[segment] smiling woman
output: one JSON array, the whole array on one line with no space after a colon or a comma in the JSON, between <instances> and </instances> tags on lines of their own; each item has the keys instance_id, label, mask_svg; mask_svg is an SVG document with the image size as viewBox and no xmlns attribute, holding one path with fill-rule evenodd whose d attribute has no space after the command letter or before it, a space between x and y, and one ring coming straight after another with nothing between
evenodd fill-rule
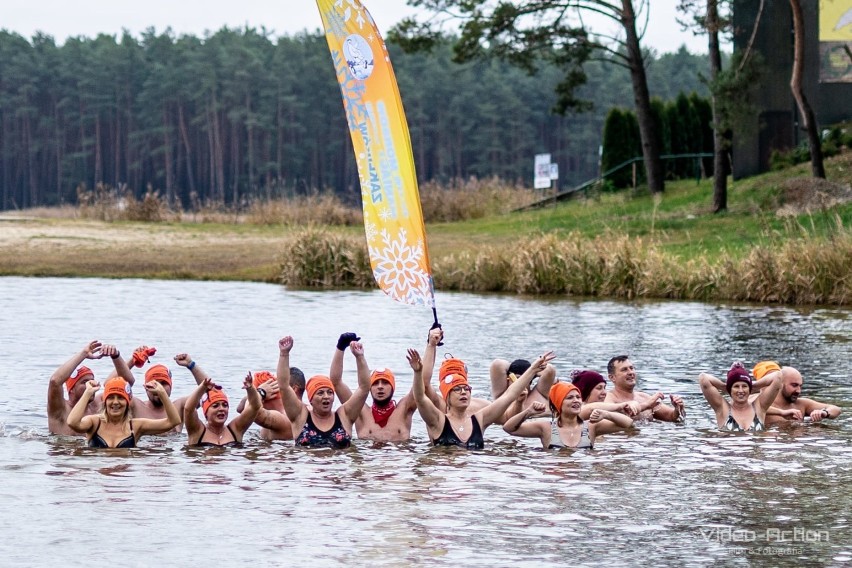
<instances>
[{"instance_id":1,"label":"smiling woman","mask_svg":"<svg viewBox=\"0 0 852 568\"><path fill-rule=\"evenodd\" d=\"M89 447L97 448L135 448L140 437L147 434L161 434L180 424L180 416L162 385L156 381L145 384L146 388L154 391L162 401L167 414L166 418L159 419L133 418L130 406L132 394L130 385L122 377L112 377L105 382L103 395L104 405L103 413L83 416L85 410L95 393L102 387L93 380L85 383L85 391L67 418L67 425L77 432L86 434Z\"/></svg>"},{"instance_id":2,"label":"smiling woman","mask_svg":"<svg viewBox=\"0 0 852 568\"><path fill-rule=\"evenodd\" d=\"M735 362L728 371L725 384L706 372L699 375L699 384L705 398L714 410L719 428L728 431L765 431L765 416L782 386L780 369L769 373L757 381L753 381L751 376L740 362ZM723 386L731 398L730 404L720 393L719 386ZM749 402L750 396L754 390L760 390L760 395L753 402Z\"/></svg>"},{"instance_id":3,"label":"smiling woman","mask_svg":"<svg viewBox=\"0 0 852 568\"><path fill-rule=\"evenodd\" d=\"M247 393L247 404L234 420L227 422L229 411L229 399L220 386L214 383L210 377L192 360L186 368L190 370L198 383L198 387L188 396L184 406L184 420L190 446L233 446L241 444L245 433L251 425L262 406L262 400L254 384L251 372L244 379L243 387ZM197 409L199 402L207 424L199 421Z\"/></svg>"}]
</instances>

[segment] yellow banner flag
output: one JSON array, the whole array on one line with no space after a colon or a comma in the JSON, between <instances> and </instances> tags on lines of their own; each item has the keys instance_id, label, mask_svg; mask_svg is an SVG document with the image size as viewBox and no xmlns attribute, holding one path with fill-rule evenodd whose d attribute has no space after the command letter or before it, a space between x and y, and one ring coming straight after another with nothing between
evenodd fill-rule
<instances>
[{"instance_id":1,"label":"yellow banner flag","mask_svg":"<svg viewBox=\"0 0 852 568\"><path fill-rule=\"evenodd\" d=\"M372 269L379 287L392 298L403 303L434 307L434 290L425 236L425 231L408 129L398 88L386 46L371 16L359 0L317 0L342 96L355 153L361 186L365 229Z\"/></svg>"}]
</instances>

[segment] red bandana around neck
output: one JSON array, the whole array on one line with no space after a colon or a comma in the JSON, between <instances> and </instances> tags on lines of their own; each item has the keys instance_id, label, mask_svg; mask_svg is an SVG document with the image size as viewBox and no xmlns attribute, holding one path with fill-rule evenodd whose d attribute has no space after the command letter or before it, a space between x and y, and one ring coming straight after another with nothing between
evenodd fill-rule
<instances>
[{"instance_id":1,"label":"red bandana around neck","mask_svg":"<svg viewBox=\"0 0 852 568\"><path fill-rule=\"evenodd\" d=\"M382 407L380 407L374 402L371 409L374 420L381 428L385 427L390 417L396 408L396 401L391 401L390 403Z\"/></svg>"}]
</instances>

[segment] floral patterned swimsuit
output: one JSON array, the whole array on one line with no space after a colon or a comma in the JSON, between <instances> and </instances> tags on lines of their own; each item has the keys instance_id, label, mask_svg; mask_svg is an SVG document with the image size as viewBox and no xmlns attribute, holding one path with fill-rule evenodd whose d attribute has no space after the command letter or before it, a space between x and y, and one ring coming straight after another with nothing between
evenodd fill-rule
<instances>
[{"instance_id":1,"label":"floral patterned swimsuit","mask_svg":"<svg viewBox=\"0 0 852 568\"><path fill-rule=\"evenodd\" d=\"M323 431L318 428L313 421L311 413L308 414L307 420L295 441L296 446L311 447L328 447L338 449L348 448L351 443L351 436L347 433L337 412L334 413L335 419L331 429L327 431Z\"/></svg>"}]
</instances>

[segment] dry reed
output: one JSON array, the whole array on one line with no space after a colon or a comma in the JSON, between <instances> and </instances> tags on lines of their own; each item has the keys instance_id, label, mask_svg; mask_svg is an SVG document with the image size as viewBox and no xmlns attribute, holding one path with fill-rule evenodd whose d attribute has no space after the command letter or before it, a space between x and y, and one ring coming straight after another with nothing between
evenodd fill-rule
<instances>
[{"instance_id":1,"label":"dry reed","mask_svg":"<svg viewBox=\"0 0 852 568\"><path fill-rule=\"evenodd\" d=\"M281 282L286 285L302 288L306 287L327 289L347 287L364 288L375 287L365 240L355 239L317 227L309 227L296 233L285 247L281 268Z\"/></svg>"},{"instance_id":2,"label":"dry reed","mask_svg":"<svg viewBox=\"0 0 852 568\"><path fill-rule=\"evenodd\" d=\"M590 240L574 233L564 237L544 235L526 239L513 248L485 247L433 259L433 272L437 289L481 292L510 291L522 294L613 297L626 299L649 298L704 300L734 300L796 304L846 304L852 301L852 233L838 225L829 247L822 238L807 236L792 240L777 248L757 245L739 259L729 258L713 263L704 258L684 260L659 248L655 243L622 235L607 235ZM296 238L282 266L282 282L289 285L323 287L374 287L365 244L322 230L308 229Z\"/></svg>"},{"instance_id":3,"label":"dry reed","mask_svg":"<svg viewBox=\"0 0 852 568\"><path fill-rule=\"evenodd\" d=\"M455 179L446 184L431 182L424 183L419 189L424 220L428 222L448 222L482 218L489 215L505 213L533 201L535 197L534 191L519 185L511 185L497 177L483 180L471 178L466 180Z\"/></svg>"}]
</instances>

